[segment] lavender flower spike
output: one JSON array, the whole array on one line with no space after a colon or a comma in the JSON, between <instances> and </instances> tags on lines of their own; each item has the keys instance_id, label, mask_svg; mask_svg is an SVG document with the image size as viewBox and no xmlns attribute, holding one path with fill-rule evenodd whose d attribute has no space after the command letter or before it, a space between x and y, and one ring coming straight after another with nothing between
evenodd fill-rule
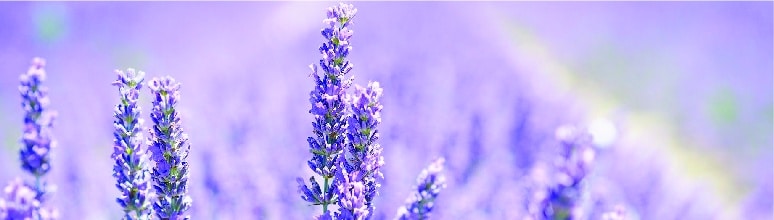
<instances>
[{"instance_id":1,"label":"lavender flower spike","mask_svg":"<svg viewBox=\"0 0 774 220\"><path fill-rule=\"evenodd\" d=\"M403 207L399 208L396 219L405 220L428 219L434 206L434 202L442 189L446 187L445 178L440 172L441 172L443 168L444 158L439 158L421 172L417 180L416 190L407 198L406 203Z\"/></svg>"},{"instance_id":2,"label":"lavender flower spike","mask_svg":"<svg viewBox=\"0 0 774 220\"><path fill-rule=\"evenodd\" d=\"M11 182L4 188L5 197L0 200L0 219L6 220L29 219L36 219L45 220L58 218L58 212L55 210L49 210L41 207L41 202L36 198L38 194L33 187L25 184L19 177Z\"/></svg>"},{"instance_id":3,"label":"lavender flower spike","mask_svg":"<svg viewBox=\"0 0 774 220\"><path fill-rule=\"evenodd\" d=\"M131 69L125 71L115 70L119 78L112 84L117 86L122 100L115 108L114 130L114 152L111 157L116 161L113 168L113 176L118 180L116 185L122 194L116 199L125 212L124 219L141 220L150 219L149 174L147 148L143 147L141 142L143 137L141 132L143 121L140 117L140 108L137 104L145 73Z\"/></svg>"},{"instance_id":4,"label":"lavender flower spike","mask_svg":"<svg viewBox=\"0 0 774 220\"><path fill-rule=\"evenodd\" d=\"M159 78L154 78L148 85L154 95L153 108L151 114L151 118L154 123L149 140L149 149L151 153L151 158L155 163L152 174L153 185L157 195L157 200L153 205L154 210L157 217L164 220L189 219L185 212L190 208L192 200L188 195L188 180L189 176L187 159L190 147L187 134L183 133L178 114L175 107L180 96L179 91L180 85L170 76Z\"/></svg>"},{"instance_id":5,"label":"lavender flower spike","mask_svg":"<svg viewBox=\"0 0 774 220\"><path fill-rule=\"evenodd\" d=\"M339 198L343 198L355 194L362 194L365 200L364 204L369 213L373 214L375 208L372 204L373 200L378 193L378 189L381 185L378 181L384 178L380 169L384 164L384 160L382 154L382 148L377 142L379 135L377 127L381 122L381 111L383 106L379 102L383 91L378 82L370 82L366 88L356 86L356 93L353 97L351 107L352 116L349 117L347 135L349 142L347 146L348 158L342 162L342 166L338 169L342 169L349 173L353 173L360 174L349 178L349 181L355 181L359 182L363 189L357 189L364 192L354 192L357 188L346 187L347 190L340 190ZM342 210L339 212L352 212L355 210L351 209L349 210Z\"/></svg>"},{"instance_id":6,"label":"lavender flower spike","mask_svg":"<svg viewBox=\"0 0 774 220\"><path fill-rule=\"evenodd\" d=\"M24 132L22 138L22 142L24 145L20 151L20 158L22 162L22 168L36 177L40 177L46 174L50 169L50 151L55 145L50 131L57 113L48 109L49 101L48 94L48 88L41 85L46 78L45 61L40 58L34 58L32 64L27 73L20 76L21 85L19 87L22 99L22 106L25 111L24 124Z\"/></svg>"},{"instance_id":7,"label":"lavender flower spike","mask_svg":"<svg viewBox=\"0 0 774 220\"><path fill-rule=\"evenodd\" d=\"M19 154L23 169L32 174L35 178L33 188L36 193L35 198L39 203L43 203L50 193L54 192L55 186L47 184L42 177L50 171L51 149L55 147L56 143L53 139L51 131L53 122L57 115L55 111L48 109L49 101L48 94L48 88L43 86L42 83L46 79L45 62L42 58L34 58L32 64L27 73L20 76L20 84L19 89L22 99L21 104L25 112L24 123L24 128L22 138L22 147ZM45 214L43 209L38 207L34 211L36 217L42 218Z\"/></svg>"},{"instance_id":8,"label":"lavender flower spike","mask_svg":"<svg viewBox=\"0 0 774 220\"><path fill-rule=\"evenodd\" d=\"M334 190L331 184L335 177L339 157L346 145L346 133L347 113L346 90L351 85L352 79L343 79L353 66L346 58L352 48L349 44L352 32L349 27L356 10L352 5L341 4L337 7L328 8L327 18L323 21L329 25L320 32L327 41L319 49L323 58L318 62L322 72L318 73L316 65L310 65L315 82L315 86L310 95L310 102L312 106L310 113L314 115L313 130L314 135L308 138L312 158L308 162L308 166L324 179L322 189L314 177L310 178L311 189L302 179L298 178L299 188L303 199L315 205L322 205L324 215L329 216L328 205L335 204Z\"/></svg>"}]
</instances>

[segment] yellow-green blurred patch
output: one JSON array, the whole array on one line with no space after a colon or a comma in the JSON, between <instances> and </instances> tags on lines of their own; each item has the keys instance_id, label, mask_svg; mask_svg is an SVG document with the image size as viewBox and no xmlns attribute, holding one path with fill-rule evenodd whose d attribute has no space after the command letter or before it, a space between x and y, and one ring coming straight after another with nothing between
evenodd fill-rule
<instances>
[{"instance_id":1,"label":"yellow-green blurred patch","mask_svg":"<svg viewBox=\"0 0 774 220\"><path fill-rule=\"evenodd\" d=\"M722 125L727 125L737 120L739 110L739 106L738 101L734 93L729 89L721 89L714 95L710 98L709 108L709 112L712 120L716 123Z\"/></svg>"},{"instance_id":2,"label":"yellow-green blurred patch","mask_svg":"<svg viewBox=\"0 0 774 220\"><path fill-rule=\"evenodd\" d=\"M35 37L42 42L49 44L53 44L58 42L65 37L68 31L69 23L69 17L67 7L63 3L53 2L46 2L44 3L37 4L32 7L32 14L34 25Z\"/></svg>"}]
</instances>

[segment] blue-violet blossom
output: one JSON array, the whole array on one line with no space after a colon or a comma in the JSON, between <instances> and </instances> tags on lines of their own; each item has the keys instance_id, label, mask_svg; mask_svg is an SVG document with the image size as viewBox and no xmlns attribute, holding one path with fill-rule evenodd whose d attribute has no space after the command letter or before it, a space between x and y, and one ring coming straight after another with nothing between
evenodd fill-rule
<instances>
[{"instance_id":1,"label":"blue-violet blossom","mask_svg":"<svg viewBox=\"0 0 774 220\"><path fill-rule=\"evenodd\" d=\"M339 212L335 213L336 219L345 220L363 220L368 218L371 214L369 208L366 204L366 188L363 182L357 180L364 178L360 170L351 169L351 173L349 173L348 169L344 168L344 161L340 160L339 168L337 173L336 184L336 193L338 197Z\"/></svg>"},{"instance_id":2,"label":"blue-violet blossom","mask_svg":"<svg viewBox=\"0 0 774 220\"><path fill-rule=\"evenodd\" d=\"M23 146L20 151L20 158L22 162L22 168L36 177L44 176L50 169L50 154L51 148L55 146L50 130L56 117L56 113L48 109L49 101L48 94L48 88L41 85L46 78L45 61L40 58L34 58L32 64L27 73L20 76L21 85L19 87L22 99L22 106L25 112L24 123L24 130L22 138Z\"/></svg>"},{"instance_id":3,"label":"blue-violet blossom","mask_svg":"<svg viewBox=\"0 0 774 220\"><path fill-rule=\"evenodd\" d=\"M314 136L308 138L312 158L308 161L308 165L314 172L322 177L324 181L322 188L314 177L310 177L310 188L301 178L297 179L302 199L316 205L323 205L323 215L318 218L330 218L330 213L328 205L337 203L334 193L335 187L331 185L334 181L340 155L346 145L347 102L346 97L346 90L351 84L353 78L345 79L346 74L350 72L353 66L346 57L351 49L349 42L353 32L349 27L357 10L352 5L340 3L337 7L329 8L324 23L329 24L321 32L326 41L319 49L323 58L319 60L320 74L316 65L310 65L315 82L315 87L310 93L310 102L312 107L310 113L314 115L313 128Z\"/></svg>"},{"instance_id":4,"label":"blue-violet blossom","mask_svg":"<svg viewBox=\"0 0 774 220\"><path fill-rule=\"evenodd\" d=\"M407 199L405 205L399 208L396 219L407 220L428 219L434 206L434 202L442 189L446 187L445 177L441 173L444 165L444 158L439 158L422 171L417 180L417 184L415 189Z\"/></svg>"},{"instance_id":5,"label":"blue-violet blossom","mask_svg":"<svg viewBox=\"0 0 774 220\"><path fill-rule=\"evenodd\" d=\"M154 78L148 85L154 97L152 111L150 115L154 124L149 139L149 149L151 153L151 158L155 163L152 173L153 186L156 192L157 200L153 205L156 216L161 219L190 219L185 213L191 206L191 199L188 193L188 180L189 176L187 159L190 148L187 135L183 132L178 114L175 107L180 97L179 90L181 85L172 78L168 76L160 78Z\"/></svg>"},{"instance_id":6,"label":"blue-violet blossom","mask_svg":"<svg viewBox=\"0 0 774 220\"><path fill-rule=\"evenodd\" d=\"M142 129L143 121L140 117L141 110L137 103L139 99L139 94L143 84L145 72L128 69L124 71L116 70L118 78L113 84L118 87L121 100L115 109L114 128L114 151L111 156L115 161L113 169L113 175L117 181L116 186L122 193L117 199L124 212L124 219L150 219L150 212L149 181L150 173L149 173L147 148L142 146Z\"/></svg>"},{"instance_id":7,"label":"blue-violet blossom","mask_svg":"<svg viewBox=\"0 0 774 220\"><path fill-rule=\"evenodd\" d=\"M354 201L353 195L363 195L358 200L364 199L363 207L354 207L346 208L340 205L340 213L355 213L357 209L366 209L368 214L363 218L368 218L374 211L373 201L374 197L378 195L378 189L381 185L378 181L384 178L380 169L384 164L384 160L382 155L382 147L376 142L380 136L377 127L381 122L381 114L382 106L379 100L381 98L382 92L378 82L369 82L368 86L364 88L356 85L356 92L351 99L350 109L352 114L348 121L347 138L348 138L347 153L342 155L347 159L343 161L339 169L345 171L350 175L345 182L360 182L357 184L337 184L337 187L343 187L338 195L341 200L347 197L350 201Z\"/></svg>"},{"instance_id":8,"label":"blue-violet blossom","mask_svg":"<svg viewBox=\"0 0 774 220\"><path fill-rule=\"evenodd\" d=\"M56 112L48 109L49 101L48 92L48 88L42 85L46 78L45 64L45 60L37 57L33 59L30 67L26 73L20 76L20 84L19 89L22 100L21 105L25 112L24 119L24 127L21 141L23 145L19 154L23 169L31 174L35 177L35 184L32 186L36 193L35 197L38 202L43 203L49 194L54 191L55 186L48 184L42 177L49 172L51 168L50 163L51 156L50 152L56 145L51 132L54 120L57 116ZM36 208L35 215L40 218L42 214L38 212L39 208Z\"/></svg>"}]
</instances>

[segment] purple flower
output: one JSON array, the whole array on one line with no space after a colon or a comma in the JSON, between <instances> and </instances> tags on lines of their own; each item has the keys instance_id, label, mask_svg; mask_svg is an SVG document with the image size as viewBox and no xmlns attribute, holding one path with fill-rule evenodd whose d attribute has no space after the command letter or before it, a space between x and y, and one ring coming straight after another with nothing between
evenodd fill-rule
<instances>
[{"instance_id":1,"label":"purple flower","mask_svg":"<svg viewBox=\"0 0 774 220\"><path fill-rule=\"evenodd\" d=\"M346 144L347 103L346 96L346 89L350 86L352 79L343 79L352 68L352 66L346 57L351 49L349 42L352 32L349 27L356 10L353 6L341 3L338 7L332 7L328 9L327 18L323 21L330 26L325 28L321 32L326 41L319 49L322 55L319 65L323 72L319 73L316 65L310 65L315 82L315 87L310 93L311 113L314 117L313 126L313 136L308 138L312 158L308 162L308 166L323 179L322 189L314 176L310 178L311 189L299 178L299 191L302 195L302 199L315 205L323 205L323 214L329 217L328 205L336 203L334 196L334 188L331 184L335 177L339 156L343 151Z\"/></svg>"},{"instance_id":2,"label":"purple flower","mask_svg":"<svg viewBox=\"0 0 774 220\"><path fill-rule=\"evenodd\" d=\"M37 177L45 175L50 169L50 154L51 148L55 146L51 133L51 128L56 117L56 112L49 110L48 88L41 84L46 79L45 62L42 58L34 58L32 64L27 73L20 76L20 83L19 90L21 94L22 100L21 104L25 112L22 140L23 146L20 151L20 157L23 169Z\"/></svg>"},{"instance_id":3,"label":"purple flower","mask_svg":"<svg viewBox=\"0 0 774 220\"><path fill-rule=\"evenodd\" d=\"M553 182L547 186L540 192L543 196L536 201L539 213L532 213L538 217L552 219L575 219L582 218L581 204L584 193L584 179L590 171L591 165L594 159L594 151L591 146L592 137L587 131L577 127L571 126L562 126L556 130L556 138L560 144L559 155L554 165L555 171L555 178Z\"/></svg>"},{"instance_id":4,"label":"purple flower","mask_svg":"<svg viewBox=\"0 0 774 220\"><path fill-rule=\"evenodd\" d=\"M345 166L342 160L337 173L336 183L335 183L337 191L339 209L338 213L335 213L336 219L357 220L367 219L370 215L370 209L366 204L366 186L358 179L363 179L360 170L353 170L351 174L346 169L341 167Z\"/></svg>"},{"instance_id":5,"label":"purple flower","mask_svg":"<svg viewBox=\"0 0 774 220\"><path fill-rule=\"evenodd\" d=\"M121 102L115 107L114 132L114 153L110 156L115 160L113 176L118 180L116 185L122 194L116 199L124 210L125 219L150 219L149 178L148 158L147 149L142 146L142 126L143 122L140 118L140 108L137 104L145 73L141 71L137 72L133 69L127 69L127 72L116 70L119 79L112 84L118 86Z\"/></svg>"},{"instance_id":6,"label":"purple flower","mask_svg":"<svg viewBox=\"0 0 774 220\"><path fill-rule=\"evenodd\" d=\"M40 220L54 219L58 219L58 211L46 209L41 207L41 202L37 199L38 193L33 187L25 183L19 178L17 178L9 183L4 189L5 197L0 200L0 219L16 220L27 219L42 219Z\"/></svg>"},{"instance_id":7,"label":"purple flower","mask_svg":"<svg viewBox=\"0 0 774 220\"><path fill-rule=\"evenodd\" d=\"M151 118L154 124L149 139L149 149L151 153L151 159L156 163L152 173L153 185L158 199L153 205L155 213L160 219L190 219L185 213L191 206L191 199L188 195L188 180L189 176L187 159L190 148L187 135L182 130L179 117L175 107L180 96L179 91L180 85L170 76L159 78L154 78L148 85L154 95L153 108L151 114Z\"/></svg>"},{"instance_id":8,"label":"purple flower","mask_svg":"<svg viewBox=\"0 0 774 220\"><path fill-rule=\"evenodd\" d=\"M33 215L39 218L48 217L48 211L40 207L50 193L54 192L55 186L48 184L42 177L50 171L50 151L56 144L52 136L51 130L53 122L57 115L55 111L48 109L49 101L47 87L42 86L42 82L45 81L46 73L44 68L45 64L44 60L40 58L34 58L31 65L26 74L20 75L20 84L19 89L22 99L22 106L25 112L22 140L23 145L20 151L20 159L22 163L22 168L33 175L35 179L34 185L31 186L35 193L35 201L38 203L33 211ZM13 201L8 201L7 206Z\"/></svg>"},{"instance_id":9,"label":"purple flower","mask_svg":"<svg viewBox=\"0 0 774 220\"><path fill-rule=\"evenodd\" d=\"M339 169L344 169L348 173L355 173L359 174L347 181L360 182L362 192L364 204L370 216L374 210L372 203L375 196L378 195L378 189L381 185L378 181L384 178L380 169L384 164L384 160L382 155L382 147L376 142L379 137L377 127L381 122L381 111L383 106L379 102L383 91L378 82L370 82L366 88L356 86L356 92L351 101L352 101L350 108L352 114L348 121L347 134L348 141L347 150L347 154L341 154L346 157ZM347 190L341 190L340 198L344 198L345 195L352 195L354 188L346 187ZM353 212L353 209L341 211Z\"/></svg>"},{"instance_id":10,"label":"purple flower","mask_svg":"<svg viewBox=\"0 0 774 220\"><path fill-rule=\"evenodd\" d=\"M417 184L415 189L407 199L405 205L399 208L396 219L405 220L424 219L428 219L434 206L434 202L441 190L446 187L445 178L440 172L443 170L444 162L444 158L439 158L422 171L417 180Z\"/></svg>"}]
</instances>

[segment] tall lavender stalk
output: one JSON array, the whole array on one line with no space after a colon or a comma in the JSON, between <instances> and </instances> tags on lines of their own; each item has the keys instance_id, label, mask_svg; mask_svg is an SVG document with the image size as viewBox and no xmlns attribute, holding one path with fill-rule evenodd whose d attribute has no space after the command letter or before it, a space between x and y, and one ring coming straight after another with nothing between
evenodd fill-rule
<instances>
[{"instance_id":1,"label":"tall lavender stalk","mask_svg":"<svg viewBox=\"0 0 774 220\"><path fill-rule=\"evenodd\" d=\"M584 191L584 180L591 169L591 165L594 159L594 151L591 147L592 136L581 128L573 126L562 126L556 130L556 137L560 144L560 151L555 166L556 174L554 183L546 187L544 197L538 201L539 212L536 217L543 219L580 219L584 217L581 208L581 204Z\"/></svg>"},{"instance_id":2,"label":"tall lavender stalk","mask_svg":"<svg viewBox=\"0 0 774 220\"><path fill-rule=\"evenodd\" d=\"M396 219L403 220L407 220L428 219L432 210L434 207L434 203L441 190L446 187L445 177L440 173L443 170L444 158L439 158L422 171L417 180L417 184L415 189L407 199L405 205L399 208Z\"/></svg>"},{"instance_id":3,"label":"tall lavender stalk","mask_svg":"<svg viewBox=\"0 0 774 220\"><path fill-rule=\"evenodd\" d=\"M56 143L53 139L51 131L52 126L57 113L48 109L49 102L48 93L48 88L43 86L42 83L46 79L45 60L38 58L34 58L31 65L26 74L20 75L20 84L19 89L22 99L21 104L25 112L23 133L21 141L23 145L20 151L20 159L22 163L22 168L35 177L35 184L32 186L36 193L35 199L42 204L47 197L46 194L51 193L54 187L53 185L48 185L43 178L51 169L50 162L51 156L50 151L55 147ZM43 218L39 207L36 207L33 214L38 219Z\"/></svg>"},{"instance_id":4,"label":"tall lavender stalk","mask_svg":"<svg viewBox=\"0 0 774 220\"><path fill-rule=\"evenodd\" d=\"M318 72L317 66L310 65L315 82L315 87L310 94L310 102L312 106L310 113L314 115L313 130L314 136L308 138L312 158L308 161L308 165L314 172L322 177L323 183L322 188L314 177L310 177L311 190L301 178L297 179L302 199L316 205L322 205L323 215L319 218L330 218L329 205L337 203L332 184L334 180L340 155L346 145L346 125L348 116L346 110L347 105L346 98L346 90L351 85L352 79L344 79L345 75L351 71L353 65L346 58L351 48L349 42L353 32L348 28L357 10L351 5L341 3L336 7L329 8L324 22L329 25L320 32L327 41L318 49L322 55L319 64L322 73Z\"/></svg>"},{"instance_id":5,"label":"tall lavender stalk","mask_svg":"<svg viewBox=\"0 0 774 220\"><path fill-rule=\"evenodd\" d=\"M385 164L382 154L382 147L376 142L380 136L377 127L381 122L381 111L383 106L379 102L383 91L378 82L370 82L366 88L356 86L356 92L352 99L350 109L352 114L348 121L347 137L348 141L347 154L342 154L346 160L342 160L339 168L342 172L342 184L337 184L340 201L340 214L349 219L367 219L374 213L373 199L378 195L378 189L381 185L378 181L384 178L380 168ZM353 204L362 206L351 206Z\"/></svg>"},{"instance_id":6,"label":"tall lavender stalk","mask_svg":"<svg viewBox=\"0 0 774 220\"><path fill-rule=\"evenodd\" d=\"M141 110L137 103L144 79L145 73L141 71L137 72L133 68L125 71L115 70L119 78L112 84L118 87L121 100L115 109L114 130L114 151L111 156L115 161L113 169L113 175L117 180L117 187L122 193L117 199L124 211L124 219L141 220L150 219L149 178L149 173L147 148L142 147L142 127L143 121L140 117Z\"/></svg>"},{"instance_id":7,"label":"tall lavender stalk","mask_svg":"<svg viewBox=\"0 0 774 220\"><path fill-rule=\"evenodd\" d=\"M149 149L151 153L151 158L155 163L152 174L153 186L156 192L157 200L153 205L154 211L158 218L167 220L190 219L185 213L190 207L192 201L188 194L188 180L189 176L187 159L190 148L187 135L182 130L179 117L175 107L180 97L179 91L180 85L172 78L168 76L160 78L154 78L148 85L154 95L153 108L151 114L151 118L154 123L149 140Z\"/></svg>"}]
</instances>

